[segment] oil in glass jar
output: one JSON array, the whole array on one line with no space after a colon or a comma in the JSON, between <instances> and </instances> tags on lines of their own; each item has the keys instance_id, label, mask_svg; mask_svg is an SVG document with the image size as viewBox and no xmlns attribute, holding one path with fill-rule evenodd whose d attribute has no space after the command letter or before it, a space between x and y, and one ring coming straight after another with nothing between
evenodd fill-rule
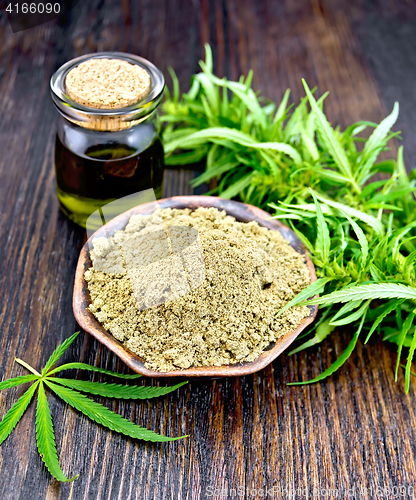
<instances>
[{"instance_id":1,"label":"oil in glass jar","mask_svg":"<svg viewBox=\"0 0 416 500\"><path fill-rule=\"evenodd\" d=\"M75 59L60 68L51 79L52 98L61 115L55 145L55 164L57 195L62 210L71 220L84 227L90 215L112 201L152 188L157 199L162 197L164 165L164 154L160 131L160 126L156 110L162 97L164 85L163 75L154 65L140 57L122 53L100 53Z\"/></svg>"}]
</instances>

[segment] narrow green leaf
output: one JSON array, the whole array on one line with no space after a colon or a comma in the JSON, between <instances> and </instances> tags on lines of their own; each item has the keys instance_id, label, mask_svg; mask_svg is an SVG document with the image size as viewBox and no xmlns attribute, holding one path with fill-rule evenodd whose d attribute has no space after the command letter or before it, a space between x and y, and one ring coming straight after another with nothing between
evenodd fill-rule
<instances>
[{"instance_id":1,"label":"narrow green leaf","mask_svg":"<svg viewBox=\"0 0 416 500\"><path fill-rule=\"evenodd\" d=\"M213 83L207 74L199 73L195 77L200 83L209 102L209 104L212 109L212 113L218 116L220 113L220 95L217 87ZM200 63L201 67L205 63Z\"/></svg>"},{"instance_id":2,"label":"narrow green leaf","mask_svg":"<svg viewBox=\"0 0 416 500\"><path fill-rule=\"evenodd\" d=\"M319 158L319 153L316 145L314 140L310 137L308 135L303 125L304 124L300 124L300 132L303 143L306 149L313 161L317 161Z\"/></svg>"},{"instance_id":3,"label":"narrow green leaf","mask_svg":"<svg viewBox=\"0 0 416 500\"><path fill-rule=\"evenodd\" d=\"M288 220L288 221L292 219L301 221L302 220L302 216L295 214L290 213L286 214L277 214L272 217L273 219L284 220ZM312 254L314 253L314 249L312 245L309 250ZM294 230L293 228L294 226L291 228Z\"/></svg>"},{"instance_id":4,"label":"narrow green leaf","mask_svg":"<svg viewBox=\"0 0 416 500\"><path fill-rule=\"evenodd\" d=\"M203 173L191 181L190 183L192 187L196 187L202 184L211 180L212 178L221 176L223 174L234 169L240 165L238 162L229 162L221 165L216 165L209 170L207 170Z\"/></svg>"},{"instance_id":5,"label":"narrow green leaf","mask_svg":"<svg viewBox=\"0 0 416 500\"><path fill-rule=\"evenodd\" d=\"M312 244L305 235L298 230L290 220L291 229L292 229L303 244L310 253L310 254L314 254L314 249ZM286 214L286 218L291 218L291 214L287 215ZM271 218L278 218L278 216L274 216ZM299 216L299 220L302 220L301 216L300 218ZM294 218L296 217L295 215Z\"/></svg>"},{"instance_id":6,"label":"narrow green leaf","mask_svg":"<svg viewBox=\"0 0 416 500\"><path fill-rule=\"evenodd\" d=\"M384 299L395 298L400 298L416 300L416 288L401 284L393 283L376 283L374 284L365 284L356 286L333 292L325 296L309 301L308 304L324 304L326 305L336 303L348 302L352 300Z\"/></svg>"},{"instance_id":7,"label":"narrow green leaf","mask_svg":"<svg viewBox=\"0 0 416 500\"><path fill-rule=\"evenodd\" d=\"M288 355L292 355L298 352L317 344L322 342L336 327L330 323L330 318L319 325L316 330L315 336L290 352Z\"/></svg>"},{"instance_id":8,"label":"narrow green leaf","mask_svg":"<svg viewBox=\"0 0 416 500\"><path fill-rule=\"evenodd\" d=\"M331 325L338 326L350 324L357 320L367 313L368 308L371 301L371 299L365 302L360 308L348 316L344 317L341 319L335 321L333 320L331 321Z\"/></svg>"},{"instance_id":9,"label":"narrow green leaf","mask_svg":"<svg viewBox=\"0 0 416 500\"><path fill-rule=\"evenodd\" d=\"M379 315L373 324L366 338L364 343L367 343L374 332L384 319L396 309L396 307L400 307L402 303L403 303L405 299L401 299L403 300L394 301Z\"/></svg>"},{"instance_id":10,"label":"narrow green leaf","mask_svg":"<svg viewBox=\"0 0 416 500\"><path fill-rule=\"evenodd\" d=\"M266 116L258 101L257 96L251 88L241 84L224 79L220 79L212 75L211 80L216 84L230 90L239 97L239 98L251 112L256 119L257 122L264 128L266 128Z\"/></svg>"},{"instance_id":11,"label":"narrow green leaf","mask_svg":"<svg viewBox=\"0 0 416 500\"><path fill-rule=\"evenodd\" d=\"M173 141L175 140L179 140L187 137L198 130L196 127L185 127L181 128L178 128L171 131L164 131L164 141L167 142Z\"/></svg>"},{"instance_id":12,"label":"narrow green leaf","mask_svg":"<svg viewBox=\"0 0 416 500\"><path fill-rule=\"evenodd\" d=\"M221 111L222 116L226 116L228 115L229 107L229 101L227 89L222 92Z\"/></svg>"},{"instance_id":13,"label":"narrow green leaf","mask_svg":"<svg viewBox=\"0 0 416 500\"><path fill-rule=\"evenodd\" d=\"M376 181L365 186L360 195L359 194L359 199L364 199L370 196L379 188L385 185L387 181L386 179L382 179L384 180Z\"/></svg>"},{"instance_id":14,"label":"narrow green leaf","mask_svg":"<svg viewBox=\"0 0 416 500\"><path fill-rule=\"evenodd\" d=\"M251 172L245 176L234 183L229 185L228 188L220 192L222 198L230 199L238 195L246 188L251 184L255 175L255 172Z\"/></svg>"},{"instance_id":15,"label":"narrow green leaf","mask_svg":"<svg viewBox=\"0 0 416 500\"><path fill-rule=\"evenodd\" d=\"M0 445L5 441L17 424L27 408L32 399L33 396L39 383L40 382L35 382L16 402L10 409L3 418L0 424Z\"/></svg>"},{"instance_id":16,"label":"narrow green leaf","mask_svg":"<svg viewBox=\"0 0 416 500\"><path fill-rule=\"evenodd\" d=\"M157 442L162 441L172 441L183 438L184 436L173 438L166 437L144 428L138 426L110 410L104 406L93 401L79 392L58 385L46 380L45 382L59 397L92 420L116 432L118 432L136 439L140 439Z\"/></svg>"},{"instance_id":17,"label":"narrow green leaf","mask_svg":"<svg viewBox=\"0 0 416 500\"><path fill-rule=\"evenodd\" d=\"M366 213L360 211L338 202L336 202L316 193L317 198L322 202L329 206L334 208L338 210L343 214L347 213L350 217L354 217L364 222L374 229L377 233L381 235L384 229L382 222L375 217Z\"/></svg>"},{"instance_id":18,"label":"narrow green leaf","mask_svg":"<svg viewBox=\"0 0 416 500\"><path fill-rule=\"evenodd\" d=\"M397 102L395 102L392 113L385 118L375 129L365 144L362 154L363 160L363 164L360 170L360 175L359 177L360 181L364 179L367 173L375 161L380 151L380 148L385 145L386 138L391 128L397 120L399 112L399 106Z\"/></svg>"},{"instance_id":19,"label":"narrow green leaf","mask_svg":"<svg viewBox=\"0 0 416 500\"><path fill-rule=\"evenodd\" d=\"M313 296L319 294L323 292L325 288L325 285L333 278L320 278L311 284L303 290L279 311L277 314L278 315L282 314L284 311L298 304L303 302Z\"/></svg>"},{"instance_id":20,"label":"narrow green leaf","mask_svg":"<svg viewBox=\"0 0 416 500\"><path fill-rule=\"evenodd\" d=\"M409 392L410 384L411 366L414 355L414 353L416 349L416 331L415 329L413 336L412 342L410 347L406 365L405 376L405 381L406 393L408 393Z\"/></svg>"},{"instance_id":21,"label":"narrow green leaf","mask_svg":"<svg viewBox=\"0 0 416 500\"><path fill-rule=\"evenodd\" d=\"M174 103L178 103L180 99L180 90L179 81L175 72L172 67L168 66L168 71L171 77L173 86L173 91L172 100Z\"/></svg>"},{"instance_id":22,"label":"narrow green leaf","mask_svg":"<svg viewBox=\"0 0 416 500\"><path fill-rule=\"evenodd\" d=\"M316 130L315 123L315 116L313 112L308 114L309 115L306 120L305 130L310 138L314 140L315 143L315 137ZM323 98L324 96L319 100Z\"/></svg>"},{"instance_id":23,"label":"narrow green leaf","mask_svg":"<svg viewBox=\"0 0 416 500\"><path fill-rule=\"evenodd\" d=\"M59 359L63 354L65 351L72 343L79 334L81 332L77 332L72 335L72 336L65 340L62 344L58 346L54 352L53 352L42 371L42 376L46 374L49 370Z\"/></svg>"},{"instance_id":24,"label":"narrow green leaf","mask_svg":"<svg viewBox=\"0 0 416 500\"><path fill-rule=\"evenodd\" d=\"M35 375L26 375L22 376L19 376L15 378L11 378L1 382L0 385L0 390L6 389L18 386L38 379L39 377Z\"/></svg>"},{"instance_id":25,"label":"narrow green leaf","mask_svg":"<svg viewBox=\"0 0 416 500\"><path fill-rule=\"evenodd\" d=\"M365 321L365 313L362 317L360 324L358 328L346 349L338 359L326 370L323 373L311 380L299 382L290 383L287 385L298 385L311 384L317 382L326 378L331 375L341 367L348 359L352 353L356 345L361 331Z\"/></svg>"},{"instance_id":26,"label":"narrow green leaf","mask_svg":"<svg viewBox=\"0 0 416 500\"><path fill-rule=\"evenodd\" d=\"M273 203L269 205L274 208L285 213L289 212L290 213L294 213L303 217L314 218L316 213L316 207L314 203L308 204L300 204L296 205L292 204L288 204L284 202L279 202L279 207ZM329 215L333 214L332 209L325 205L321 206L321 210L325 215Z\"/></svg>"},{"instance_id":27,"label":"narrow green leaf","mask_svg":"<svg viewBox=\"0 0 416 500\"><path fill-rule=\"evenodd\" d=\"M345 234L345 231L342 224L338 227L340 234L341 246L342 258L344 254L344 252L345 248L346 250L347 244L346 238Z\"/></svg>"},{"instance_id":28,"label":"narrow green leaf","mask_svg":"<svg viewBox=\"0 0 416 500\"><path fill-rule=\"evenodd\" d=\"M313 197L316 208L317 220L317 237L315 245L315 249L317 253L321 256L324 265L328 262L330 249L330 238L328 226L325 220L319 203L317 199L313 190L309 188L309 190Z\"/></svg>"},{"instance_id":29,"label":"narrow green leaf","mask_svg":"<svg viewBox=\"0 0 416 500\"><path fill-rule=\"evenodd\" d=\"M398 341L398 348L396 365L395 374L395 381L397 381L398 373L398 371L400 363L401 354L405 339L413 323L415 316L415 312L411 311L406 318L405 322L403 324Z\"/></svg>"},{"instance_id":30,"label":"narrow green leaf","mask_svg":"<svg viewBox=\"0 0 416 500\"><path fill-rule=\"evenodd\" d=\"M302 79L306 94L308 98L311 108L315 115L315 122L323 141L328 149L336 164L348 180L351 185L356 192L360 194L360 189L353 177L350 163L347 156L326 117L319 107L309 88L304 79Z\"/></svg>"},{"instance_id":31,"label":"narrow green leaf","mask_svg":"<svg viewBox=\"0 0 416 500\"><path fill-rule=\"evenodd\" d=\"M51 474L59 481L67 482L75 480L78 476L78 475L71 478L67 478L60 467L56 449L55 439L52 420L49 407L43 385L43 381L40 381L39 386L36 414L36 435L38 451L43 461Z\"/></svg>"},{"instance_id":32,"label":"narrow green leaf","mask_svg":"<svg viewBox=\"0 0 416 500\"><path fill-rule=\"evenodd\" d=\"M395 205L394 205L381 202L377 203L369 203L365 205L365 206L367 210L371 210L375 209L377 210L382 209L383 211L388 210L398 212L402 212L403 208L398 207Z\"/></svg>"},{"instance_id":33,"label":"narrow green leaf","mask_svg":"<svg viewBox=\"0 0 416 500\"><path fill-rule=\"evenodd\" d=\"M165 157L165 165L185 165L192 164L196 163L205 158L208 148L206 147L194 151L173 155Z\"/></svg>"},{"instance_id":34,"label":"narrow green leaf","mask_svg":"<svg viewBox=\"0 0 416 500\"><path fill-rule=\"evenodd\" d=\"M373 165L372 169L371 169L373 173L386 173L391 175L393 174L395 169L396 163L394 160L386 160L380 162Z\"/></svg>"},{"instance_id":35,"label":"narrow green leaf","mask_svg":"<svg viewBox=\"0 0 416 500\"><path fill-rule=\"evenodd\" d=\"M400 241L402 237L409 233L412 229L416 228L416 221L414 221L409 224L403 227L398 231L393 234L395 234L394 243L392 251L392 256L394 260L396 260L401 244L400 246Z\"/></svg>"},{"instance_id":36,"label":"narrow green leaf","mask_svg":"<svg viewBox=\"0 0 416 500\"><path fill-rule=\"evenodd\" d=\"M208 152L206 156L206 169L208 170L212 168L216 163L217 157L221 157L221 153L220 153L222 149L219 145L215 144L210 147L209 146Z\"/></svg>"},{"instance_id":37,"label":"narrow green leaf","mask_svg":"<svg viewBox=\"0 0 416 500\"><path fill-rule=\"evenodd\" d=\"M59 378L47 378L52 382L57 383L76 390L110 398L135 399L145 399L157 397L170 393L187 383L186 381L173 386L163 387L137 386L115 384L111 384L78 380Z\"/></svg>"},{"instance_id":38,"label":"narrow green leaf","mask_svg":"<svg viewBox=\"0 0 416 500\"><path fill-rule=\"evenodd\" d=\"M284 117L286 113L286 110L288 101L290 94L290 89L287 89L284 94L283 98L276 111L275 115L273 119L273 124L275 124L281 121Z\"/></svg>"},{"instance_id":39,"label":"narrow green leaf","mask_svg":"<svg viewBox=\"0 0 416 500\"><path fill-rule=\"evenodd\" d=\"M76 362L72 362L59 366L53 370L48 372L48 376L52 375L65 370L72 369L78 369L92 371L124 379L135 379L143 376L139 374L123 374L103 369L98 367L83 363Z\"/></svg>"},{"instance_id":40,"label":"narrow green leaf","mask_svg":"<svg viewBox=\"0 0 416 500\"><path fill-rule=\"evenodd\" d=\"M182 95L185 102L187 102L191 110L193 109L196 100L199 92L200 92L200 84L198 80L193 77L192 76L191 83L192 81L191 87L187 93Z\"/></svg>"},{"instance_id":41,"label":"narrow green leaf","mask_svg":"<svg viewBox=\"0 0 416 500\"><path fill-rule=\"evenodd\" d=\"M287 121L286 125L284 129L284 133L283 138L285 142L290 143L299 141L300 130L299 125L304 121L304 117L307 113L307 97L302 99L291 115Z\"/></svg>"},{"instance_id":42,"label":"narrow green leaf","mask_svg":"<svg viewBox=\"0 0 416 500\"><path fill-rule=\"evenodd\" d=\"M383 341L388 341L397 345L398 345L401 332L396 329L391 327L385 326L383 330L384 334L382 338ZM412 342L413 336L414 335L407 335L404 341L403 346L403 347L410 348Z\"/></svg>"},{"instance_id":43,"label":"narrow green leaf","mask_svg":"<svg viewBox=\"0 0 416 500\"><path fill-rule=\"evenodd\" d=\"M395 305L401 301L395 300L397 299L392 299L385 302L384 301L379 305L373 308L370 308L367 317L368 322L371 322L377 318L382 314L392 305L394 304ZM404 303L404 298L403 301Z\"/></svg>"},{"instance_id":44,"label":"narrow green leaf","mask_svg":"<svg viewBox=\"0 0 416 500\"><path fill-rule=\"evenodd\" d=\"M372 277L374 281L378 282L386 280L385 279L385 277L381 270L374 265L374 263L370 263L369 269Z\"/></svg>"},{"instance_id":45,"label":"narrow green leaf","mask_svg":"<svg viewBox=\"0 0 416 500\"><path fill-rule=\"evenodd\" d=\"M416 373L411 371L410 370L410 375L414 376L415 377L416 377ZM400 365L402 368L406 369L406 365L402 365L404 364Z\"/></svg>"},{"instance_id":46,"label":"narrow green leaf","mask_svg":"<svg viewBox=\"0 0 416 500\"><path fill-rule=\"evenodd\" d=\"M343 212L345 217L347 218L353 228L354 231L357 237L360 244L362 253L361 254L361 260L363 268L366 266L368 257L368 250L369 248L367 239L363 231L362 230L354 220L345 212Z\"/></svg>"},{"instance_id":47,"label":"narrow green leaf","mask_svg":"<svg viewBox=\"0 0 416 500\"><path fill-rule=\"evenodd\" d=\"M352 137L356 136L363 131L369 126L369 123L363 122L358 122L350 126L344 131L344 135L349 135ZM375 128L377 124L373 124Z\"/></svg>"},{"instance_id":48,"label":"narrow green leaf","mask_svg":"<svg viewBox=\"0 0 416 500\"><path fill-rule=\"evenodd\" d=\"M352 301L345 304L341 308L332 318L331 322L332 322L336 321L347 313L355 309L359 308L362 303L362 300L358 300L356 301Z\"/></svg>"},{"instance_id":49,"label":"narrow green leaf","mask_svg":"<svg viewBox=\"0 0 416 500\"><path fill-rule=\"evenodd\" d=\"M274 150L285 154L293 159L295 163L299 165L302 163L302 159L298 152L293 147L288 144L275 142L257 142L252 137L245 133L235 129L231 129L224 127L210 127L194 133L185 138L180 139L173 141L166 145L166 153L169 154L178 148L187 149L197 147L208 142L215 142L226 139L243 146L255 149L265 149Z\"/></svg>"},{"instance_id":50,"label":"narrow green leaf","mask_svg":"<svg viewBox=\"0 0 416 500\"><path fill-rule=\"evenodd\" d=\"M387 193L380 192L375 195L365 206L372 205L379 202L387 203L396 200L400 198L401 199L407 195L416 191L416 188L408 187L410 188L401 189Z\"/></svg>"},{"instance_id":51,"label":"narrow green leaf","mask_svg":"<svg viewBox=\"0 0 416 500\"><path fill-rule=\"evenodd\" d=\"M315 172L319 175L320 178L325 178L340 184L344 184L348 182L348 178L341 174L336 171L329 168L314 167Z\"/></svg>"},{"instance_id":52,"label":"narrow green leaf","mask_svg":"<svg viewBox=\"0 0 416 500\"><path fill-rule=\"evenodd\" d=\"M212 73L213 71L213 60L212 51L210 45L207 43L204 44L205 54L205 67L207 72Z\"/></svg>"},{"instance_id":53,"label":"narrow green leaf","mask_svg":"<svg viewBox=\"0 0 416 500\"><path fill-rule=\"evenodd\" d=\"M211 110L208 100L204 95L201 96L201 100L204 110L204 111L207 117L208 121L209 124L214 126L215 124L216 119L217 115L214 110Z\"/></svg>"},{"instance_id":54,"label":"narrow green leaf","mask_svg":"<svg viewBox=\"0 0 416 500\"><path fill-rule=\"evenodd\" d=\"M403 328L402 311L402 310L401 306L396 306L396 319L397 325L400 330Z\"/></svg>"},{"instance_id":55,"label":"narrow green leaf","mask_svg":"<svg viewBox=\"0 0 416 500\"><path fill-rule=\"evenodd\" d=\"M416 258L416 250L415 250L412 252L407 256L406 256L404 264L404 269L409 269L410 266L415 264Z\"/></svg>"},{"instance_id":56,"label":"narrow green leaf","mask_svg":"<svg viewBox=\"0 0 416 500\"><path fill-rule=\"evenodd\" d=\"M407 173L404 162L403 151L403 146L399 146L398 150L397 161L396 166L397 164L397 169L399 176L400 185L407 188L411 187L408 174Z\"/></svg>"}]
</instances>

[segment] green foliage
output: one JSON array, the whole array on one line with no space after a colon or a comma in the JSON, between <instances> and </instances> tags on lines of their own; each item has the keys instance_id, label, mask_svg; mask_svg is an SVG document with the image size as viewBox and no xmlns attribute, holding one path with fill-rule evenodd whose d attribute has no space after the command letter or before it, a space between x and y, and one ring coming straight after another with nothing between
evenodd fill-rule
<instances>
[{"instance_id":1,"label":"green foliage","mask_svg":"<svg viewBox=\"0 0 416 500\"><path fill-rule=\"evenodd\" d=\"M78 475L71 478L67 478L60 467L56 447L52 419L44 388L44 382L42 379L39 384L36 413L36 436L38 451L43 461L51 474L59 481L67 482L75 480L78 476Z\"/></svg>"},{"instance_id":2,"label":"green foliage","mask_svg":"<svg viewBox=\"0 0 416 500\"><path fill-rule=\"evenodd\" d=\"M337 370L345 363L352 353L356 345L364 323L365 319L365 312L362 317L358 328L344 352L343 352L331 366L318 376L308 381L290 383L289 385L298 385L309 384L317 382L324 379L333 374ZM368 310L368 304L367 307Z\"/></svg>"},{"instance_id":3,"label":"green foliage","mask_svg":"<svg viewBox=\"0 0 416 500\"><path fill-rule=\"evenodd\" d=\"M6 414L0 423L0 445L8 437L24 413L38 388L36 415L36 437L39 454L49 471L57 480L66 482L75 480L79 475L70 478L66 477L60 467L56 448L54 431L50 410L45 391L44 384L59 397L92 420L112 430L133 438L156 442L163 442L176 440L184 437L170 438L138 426L102 405L93 401L75 389L105 397L129 399L146 399L164 395L177 389L187 382L183 382L171 387L148 387L144 386L102 383L56 377L52 376L61 371L71 369L80 369L98 372L119 378L130 379L141 377L137 374L133 375L120 374L82 363L69 363L50 370L75 339L79 333L78 331L61 344L51 356L40 374L29 365L20 359L15 360L34 374L9 379L0 383L0 390L15 387L30 382L34 382L32 386L23 394Z\"/></svg>"},{"instance_id":4,"label":"green foliage","mask_svg":"<svg viewBox=\"0 0 416 500\"><path fill-rule=\"evenodd\" d=\"M138 426L110 410L106 407L93 401L79 392L57 385L46 378L45 383L50 388L62 399L68 404L72 406L94 421L116 432L118 432L136 439L158 442L171 441L185 437L171 438L159 435L147 429Z\"/></svg>"},{"instance_id":5,"label":"green foliage","mask_svg":"<svg viewBox=\"0 0 416 500\"><path fill-rule=\"evenodd\" d=\"M378 160L379 153L388 151L388 142L399 134L391 130L398 118L399 106L395 103L392 112L379 124L362 121L354 124L342 131L332 126L324 113L323 104L327 94L316 98L316 89L312 89L303 81L306 95L297 106L289 105L290 90L286 91L279 105L260 97L252 88L252 73L236 82L214 76L211 49L206 45L206 62L201 62L202 72L193 76L191 90L181 95L176 82L174 100L168 97L164 103L165 141L168 163L181 164L191 157L206 158L206 171L191 183L196 186L217 178L217 187L210 193L229 198L235 198L264 209L291 227L308 250L317 268L318 279L282 309L301 303L317 294L324 294L308 303L320 304L320 318L309 329L310 338L294 349L293 353L321 342L337 328L356 332L344 354L316 380L320 380L342 365L351 353L362 331L366 331L366 342L377 331L383 335L383 339L397 345L399 367L403 349L409 349L405 369L406 391L410 385L411 365L416 346L416 200L416 175L407 175L403 159L403 148L399 147L397 159ZM366 139L360 134L370 131Z\"/></svg>"},{"instance_id":6,"label":"green foliage","mask_svg":"<svg viewBox=\"0 0 416 500\"><path fill-rule=\"evenodd\" d=\"M1 390L18 386L28 382L30 382L38 379L38 375L24 375L26 376L21 376L14 378L8 379L0 383L0 390Z\"/></svg>"},{"instance_id":7,"label":"green foliage","mask_svg":"<svg viewBox=\"0 0 416 500\"><path fill-rule=\"evenodd\" d=\"M125 379L134 379L142 377L140 374L123 374L114 372L97 367L83 363L74 362L61 365L54 369L48 372L49 376L65 370L74 369L86 370L100 373L109 375L115 377Z\"/></svg>"},{"instance_id":8,"label":"green foliage","mask_svg":"<svg viewBox=\"0 0 416 500\"><path fill-rule=\"evenodd\" d=\"M0 424L0 444L2 444L5 440L11 433L30 403L35 392L39 382L37 380L18 400L7 413L4 417Z\"/></svg>"},{"instance_id":9,"label":"green foliage","mask_svg":"<svg viewBox=\"0 0 416 500\"><path fill-rule=\"evenodd\" d=\"M159 387L135 386L116 384L111 384L69 379L57 378L53 380L61 385L83 392L85 392L109 398L138 399L147 399L162 396L174 391L187 383L183 382L171 387Z\"/></svg>"},{"instance_id":10,"label":"green foliage","mask_svg":"<svg viewBox=\"0 0 416 500\"><path fill-rule=\"evenodd\" d=\"M79 332L77 332L67 339L60 345L59 345L49 358L42 371L42 375L45 375L50 369L59 359L72 343L75 339L78 336Z\"/></svg>"}]
</instances>

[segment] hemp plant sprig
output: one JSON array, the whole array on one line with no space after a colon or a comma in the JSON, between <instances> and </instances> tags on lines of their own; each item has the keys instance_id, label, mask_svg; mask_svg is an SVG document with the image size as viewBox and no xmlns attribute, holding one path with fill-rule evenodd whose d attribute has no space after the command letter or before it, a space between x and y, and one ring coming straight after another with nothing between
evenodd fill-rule
<instances>
[{"instance_id":1,"label":"hemp plant sprig","mask_svg":"<svg viewBox=\"0 0 416 500\"><path fill-rule=\"evenodd\" d=\"M172 70L173 92L167 95L163 105L164 143L167 164L178 165L205 161L205 171L191 182L194 187L213 180L216 187L208 194L234 199L263 208L292 228L311 254L319 279L298 295L286 307L297 305L316 294L325 294L314 302L320 305L319 319L311 325L306 335L311 335L293 350L292 354L322 342L337 329L350 339L347 348L333 364L318 377L298 383L312 383L323 379L342 366L352 353L361 335L366 343L376 332L386 341L397 345L395 379L398 380L402 358L406 355L405 388L409 390L416 345L416 172L408 174L404 164L402 146L398 148L397 158L379 159L379 154L389 150L389 141L399 133L391 130L398 119L399 105L395 103L390 114L379 123L361 121L350 125L344 130L332 126L324 112L324 102L328 92L316 99L314 91L302 80L305 95L296 106L289 104L290 89L286 90L278 104L268 100L252 89L253 71L235 81L214 76L212 51L207 44L205 61L200 62L201 72L193 75L189 91L181 94L177 77Z\"/></svg>"},{"instance_id":2,"label":"hemp plant sprig","mask_svg":"<svg viewBox=\"0 0 416 500\"><path fill-rule=\"evenodd\" d=\"M40 373L25 362L16 358L17 362L33 374L8 379L0 383L0 390L15 387L29 382L33 382L30 388L23 394L6 414L0 424L0 445L5 441L17 424L33 398L34 394L38 389L36 413L36 437L39 454L51 474L59 481L67 482L75 480L78 475L67 479L60 466L57 454L54 432L51 414L45 391L45 386L54 392L57 396L92 420L112 430L133 438L156 442L173 441L187 436L172 438L163 436L145 428L140 427L80 393L84 392L106 397L128 399L147 399L167 394L181 387L186 381L170 387L151 387L132 385L111 384L61 378L53 376L59 372L70 369L77 369L93 371L124 379L135 379L142 376L138 374L130 375L117 373L83 363L74 362L65 364L51 369L79 334L78 331L57 347Z\"/></svg>"}]
</instances>

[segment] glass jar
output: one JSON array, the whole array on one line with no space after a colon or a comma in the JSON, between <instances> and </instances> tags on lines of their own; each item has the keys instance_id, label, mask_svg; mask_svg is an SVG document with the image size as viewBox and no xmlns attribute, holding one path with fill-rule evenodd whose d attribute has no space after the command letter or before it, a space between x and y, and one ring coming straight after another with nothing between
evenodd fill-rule
<instances>
[{"instance_id":1,"label":"glass jar","mask_svg":"<svg viewBox=\"0 0 416 500\"><path fill-rule=\"evenodd\" d=\"M164 155L160 131L160 125L156 110L162 98L164 86L164 75L147 60L134 55L115 52L102 52L87 55L71 60L59 68L52 77L50 83L53 102L61 115L56 136L55 153L56 188L61 209L71 220L84 227L89 216L105 205L120 198L149 189L153 189L157 198L161 198L163 189ZM149 90L143 99L136 103L122 108L106 109L86 106L71 99L68 95L65 82L68 73L82 63L95 58L102 59L115 59L139 66L145 70L151 78Z\"/></svg>"}]
</instances>

